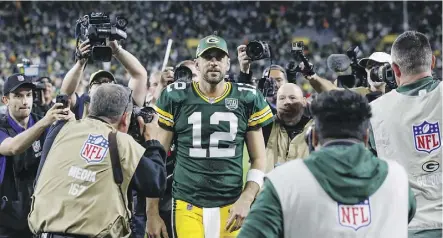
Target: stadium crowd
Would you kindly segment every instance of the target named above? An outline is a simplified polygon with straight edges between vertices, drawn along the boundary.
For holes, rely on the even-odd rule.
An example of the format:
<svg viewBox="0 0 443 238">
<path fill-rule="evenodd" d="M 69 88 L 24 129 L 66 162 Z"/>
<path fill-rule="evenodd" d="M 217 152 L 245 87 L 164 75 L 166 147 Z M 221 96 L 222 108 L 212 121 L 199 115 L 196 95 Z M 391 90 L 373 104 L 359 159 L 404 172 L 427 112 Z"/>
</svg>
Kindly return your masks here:
<svg viewBox="0 0 443 238">
<path fill-rule="evenodd" d="M 372 2 L 365 4 L 350 2 L 16 2 L 0 3 L 0 81 L 2 92 L 0 123 L 0 236 L 5 238 L 162 237 L 256 238 L 275 237 L 366 237 L 435 238 L 442 236 L 442 145 L 442 45 L 441 2 Z M 88 30 L 106 35 L 106 51 L 94 51 L 95 35 L 84 35 L 82 40 L 74 37 L 77 18 L 92 12 L 106 12 L 127 17 L 129 24 L 125 30 L 129 36 L 123 41 L 109 40 L 109 36 L 116 36 L 114 28 L 89 22 Z M 251 39 L 269 42 L 273 57 L 258 57 L 246 49 Z M 18 64 L 29 60 L 40 69 L 36 78 Z M 354 62 L 344 52 L 355 45 L 361 48 Z M 168 38 L 174 41 L 167 65 L 163 60 Z M 98 57 L 112 58 L 112 62 L 102 62 Z M 294 70 L 286 69 L 289 62 Z"/>
<path fill-rule="evenodd" d="M 326 67 L 326 59 L 330 54 L 343 52 L 352 45 L 359 45 L 362 52 L 358 57 L 367 57 L 371 52 L 380 51 L 388 52 L 393 39 L 385 36 L 403 32 L 403 3 L 379 1 L 363 4 L 356 2 L 216 2 L 152 2 L 146 1 L 132 2 L 2 2 L 0 12 L 0 38 L 2 43 L 0 47 L 0 78 L 4 80 L 17 62 L 24 58 L 30 59 L 36 64 L 40 64 L 54 81 L 57 88 L 61 86 L 61 80 L 69 69 L 72 62 L 75 45 L 74 34 L 76 20 L 87 12 L 101 11 L 124 15 L 129 20 L 128 29 L 128 38 L 122 45 L 133 53 L 150 72 L 160 69 L 164 55 L 168 37 L 174 40 L 169 65 L 174 65 L 183 60 L 192 59 L 197 40 L 192 41 L 187 39 L 198 39 L 215 31 L 227 40 L 229 49 L 233 51 L 239 45 L 252 40 L 261 40 L 269 42 L 274 52 L 273 62 L 282 66 L 290 61 L 290 43 L 294 37 L 298 37 L 308 45 L 308 58 L 316 65 L 318 73 L 331 81 L 336 75 Z M 436 67 L 437 76 L 441 78 L 441 37 L 441 5 L 436 2 L 407 2 L 409 28 L 425 33 L 429 38 L 437 58 Z M 106 63 L 106 68 L 115 74 L 118 80 L 127 81 L 124 70 Z M 252 64 L 252 69 L 261 72 L 269 62 L 260 61 Z M 231 57 L 231 77 L 239 70 L 236 57 Z M 95 67 L 89 66 L 86 73 L 89 74 L 104 66 L 100 64 Z"/>
</svg>

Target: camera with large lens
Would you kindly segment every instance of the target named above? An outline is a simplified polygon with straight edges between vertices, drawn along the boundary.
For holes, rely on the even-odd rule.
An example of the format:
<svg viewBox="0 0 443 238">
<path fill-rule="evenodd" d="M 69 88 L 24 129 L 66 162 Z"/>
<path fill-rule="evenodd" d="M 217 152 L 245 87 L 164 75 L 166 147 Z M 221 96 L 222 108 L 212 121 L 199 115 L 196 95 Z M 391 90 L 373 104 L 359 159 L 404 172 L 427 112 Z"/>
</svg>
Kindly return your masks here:
<svg viewBox="0 0 443 238">
<path fill-rule="evenodd" d="M 249 58 L 253 61 L 264 59 L 271 58 L 271 49 L 269 45 L 266 42 L 262 41 L 252 41 L 248 43 L 246 47 L 246 53 Z"/>
<path fill-rule="evenodd" d="M 146 107 L 139 107 L 135 105 L 133 107 L 128 133 L 130 135 L 139 143 L 143 143 L 145 140 L 143 134 L 140 132 L 138 120 L 137 119 L 139 116 L 142 117 L 144 122 L 147 123 L 153 122 L 152 121 L 156 112 L 154 108 L 148 106 Z"/>
<path fill-rule="evenodd" d="M 174 82 L 182 82 L 186 83 L 188 82 L 192 82 L 192 74 L 193 74 L 190 68 L 186 66 L 182 65 L 181 64 L 174 72 Z"/>
<path fill-rule="evenodd" d="M 77 20 L 76 29 L 76 38 L 79 38 L 83 41 L 89 40 L 91 47 L 91 52 L 88 56 L 91 61 L 100 61 L 107 62 L 111 61 L 112 57 L 112 49 L 108 46 L 106 46 L 106 40 L 112 41 L 115 40 L 121 40 L 127 38 L 127 34 L 125 31 L 128 21 L 124 18 L 120 16 L 115 17 L 111 20 L 110 15 L 100 12 L 91 12 L 93 13 L 84 16 Z"/>
<path fill-rule="evenodd" d="M 388 63 L 384 63 L 386 64 L 376 66 L 370 69 L 370 79 L 374 82 L 385 82 L 390 89 L 394 89 L 398 87 L 396 83 L 394 74 L 391 65 Z"/>
</svg>

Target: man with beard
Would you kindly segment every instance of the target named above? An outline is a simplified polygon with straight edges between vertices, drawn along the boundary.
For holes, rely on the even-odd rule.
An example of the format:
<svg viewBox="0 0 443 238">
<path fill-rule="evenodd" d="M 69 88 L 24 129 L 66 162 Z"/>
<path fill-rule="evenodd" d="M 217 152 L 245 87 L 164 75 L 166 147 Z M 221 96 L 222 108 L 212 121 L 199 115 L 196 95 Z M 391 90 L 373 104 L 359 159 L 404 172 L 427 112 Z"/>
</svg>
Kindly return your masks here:
<svg viewBox="0 0 443 238">
<path fill-rule="evenodd" d="M 272 122 L 273 115 L 262 94 L 251 86 L 224 81 L 226 73 L 229 69 L 230 63 L 226 41 L 217 35 L 210 35 L 200 40 L 196 55 L 196 67 L 200 74 L 198 82 L 178 82 L 168 85 L 158 100 L 155 108 L 159 115 L 160 134 L 161 142 L 165 148 L 169 148 L 174 137 L 176 153 L 176 166 L 174 171 L 172 220 L 174 237 L 236 237 L 244 219 L 248 213 L 251 205 L 262 185 L 266 165 L 263 134 L 261 128 Z M 167 237 L 165 226 L 159 215 L 158 206 L 158 199 L 148 199 L 148 220 L 147 227 L 150 237 Z M 243 149 L 245 141 L 251 158 L 251 168 L 248 173 L 244 190 L 243 186 Z"/>
<path fill-rule="evenodd" d="M 309 153 L 309 149 L 304 139 L 304 136 L 312 122 L 312 120 L 305 113 L 305 107 L 307 106 L 307 102 L 302 90 L 298 85 L 291 83 L 286 83 L 281 86 L 277 93 L 277 111 L 276 120 L 271 124 L 263 128 L 263 132 L 266 146 L 266 154 L 267 162 L 266 171 L 270 171 L 276 166 L 293 159 L 306 157 Z"/>
</svg>

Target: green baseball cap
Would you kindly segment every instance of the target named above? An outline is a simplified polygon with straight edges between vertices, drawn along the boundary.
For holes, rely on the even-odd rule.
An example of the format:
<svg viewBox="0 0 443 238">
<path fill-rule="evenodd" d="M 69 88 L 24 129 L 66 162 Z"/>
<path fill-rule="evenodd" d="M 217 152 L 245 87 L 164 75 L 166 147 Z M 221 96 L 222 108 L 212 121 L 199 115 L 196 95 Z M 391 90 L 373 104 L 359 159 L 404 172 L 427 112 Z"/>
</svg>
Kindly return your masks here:
<svg viewBox="0 0 443 238">
<path fill-rule="evenodd" d="M 226 41 L 222 38 L 216 35 L 210 35 L 200 40 L 196 51 L 196 57 L 198 57 L 206 51 L 210 49 L 215 48 L 219 49 L 226 53 L 228 55 L 229 55 Z"/>
</svg>

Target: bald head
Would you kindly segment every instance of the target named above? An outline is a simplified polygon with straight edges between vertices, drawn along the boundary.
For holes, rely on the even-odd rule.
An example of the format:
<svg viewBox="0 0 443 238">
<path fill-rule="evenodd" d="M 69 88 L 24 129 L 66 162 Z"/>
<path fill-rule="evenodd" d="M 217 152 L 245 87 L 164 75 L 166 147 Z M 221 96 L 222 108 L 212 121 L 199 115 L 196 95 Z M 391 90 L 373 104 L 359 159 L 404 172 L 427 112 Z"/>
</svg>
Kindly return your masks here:
<svg viewBox="0 0 443 238">
<path fill-rule="evenodd" d="M 303 92 L 301 88 L 297 85 L 292 83 L 284 83 L 279 89 L 277 93 L 277 97 L 278 99 L 280 95 L 292 95 L 298 98 L 303 98 Z"/>
<path fill-rule="evenodd" d="M 277 93 L 277 115 L 285 124 L 290 125 L 294 125 L 299 122 L 304 111 L 304 107 L 306 106 L 306 99 L 304 98 L 302 89 L 298 85 L 291 83 L 284 83 L 279 89 Z"/>
</svg>

